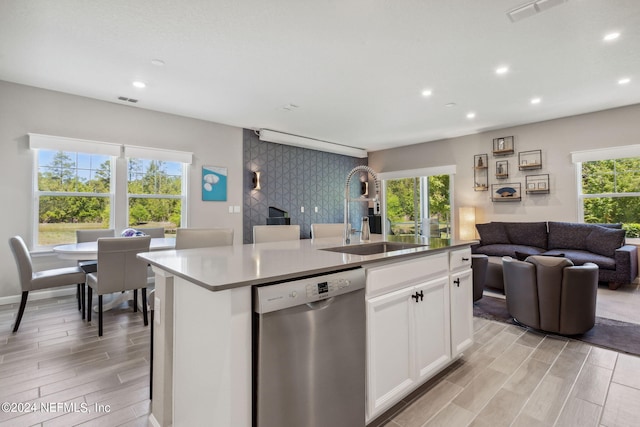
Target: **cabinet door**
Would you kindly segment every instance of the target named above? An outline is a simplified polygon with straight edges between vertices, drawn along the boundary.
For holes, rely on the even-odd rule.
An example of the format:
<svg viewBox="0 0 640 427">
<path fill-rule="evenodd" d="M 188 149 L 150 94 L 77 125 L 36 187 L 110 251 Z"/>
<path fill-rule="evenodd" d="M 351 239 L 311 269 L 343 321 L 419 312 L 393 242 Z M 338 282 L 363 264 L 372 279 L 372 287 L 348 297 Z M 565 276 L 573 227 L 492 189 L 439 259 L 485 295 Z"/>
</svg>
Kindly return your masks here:
<svg viewBox="0 0 640 427">
<path fill-rule="evenodd" d="M 412 325 L 415 339 L 415 372 L 417 376 L 416 380 L 422 382 L 435 374 L 451 360 L 450 314 L 449 305 L 450 292 L 448 288 L 449 276 L 444 277 L 424 283 L 413 288 L 412 295 L 419 295 L 418 299 L 411 297 L 411 304 L 414 321 Z"/>
<path fill-rule="evenodd" d="M 473 306 L 472 283 L 472 270 L 470 269 L 451 275 L 450 291 L 451 295 L 451 335 L 452 357 L 457 356 L 473 344 Z"/>
<path fill-rule="evenodd" d="M 412 363 L 413 344 L 410 335 L 410 307 L 412 288 L 410 287 L 367 300 L 367 419 L 369 420 L 400 400 L 406 390 L 413 386 Z"/>
</svg>

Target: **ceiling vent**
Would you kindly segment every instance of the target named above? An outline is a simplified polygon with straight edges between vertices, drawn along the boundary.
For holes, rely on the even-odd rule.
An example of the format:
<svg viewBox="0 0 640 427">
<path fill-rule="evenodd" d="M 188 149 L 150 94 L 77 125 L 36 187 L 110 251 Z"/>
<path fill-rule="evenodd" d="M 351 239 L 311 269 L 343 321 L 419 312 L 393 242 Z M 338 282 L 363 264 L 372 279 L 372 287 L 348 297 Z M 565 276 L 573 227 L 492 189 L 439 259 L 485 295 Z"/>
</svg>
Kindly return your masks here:
<svg viewBox="0 0 640 427">
<path fill-rule="evenodd" d="M 118 100 L 131 102 L 132 103 L 137 103 L 138 101 L 138 99 L 135 99 L 121 96 L 117 98 L 119 99 Z"/>
<path fill-rule="evenodd" d="M 527 3 L 516 8 L 506 13 L 508 17 L 512 22 L 516 22 L 534 15 L 541 12 L 545 11 L 551 8 L 560 5 L 568 0 L 538 0 L 536 1 Z"/>
</svg>

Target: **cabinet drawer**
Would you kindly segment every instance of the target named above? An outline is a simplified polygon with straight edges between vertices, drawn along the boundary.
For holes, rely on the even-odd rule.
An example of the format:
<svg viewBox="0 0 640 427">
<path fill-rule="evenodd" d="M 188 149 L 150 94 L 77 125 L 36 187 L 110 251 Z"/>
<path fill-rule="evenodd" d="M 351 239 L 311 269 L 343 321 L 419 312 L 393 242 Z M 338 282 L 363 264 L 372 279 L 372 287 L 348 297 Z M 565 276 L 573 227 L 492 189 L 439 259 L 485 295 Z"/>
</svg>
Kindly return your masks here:
<svg viewBox="0 0 640 427">
<path fill-rule="evenodd" d="M 448 274 L 447 253 L 441 253 L 386 265 L 366 268 L 367 275 L 366 288 L 366 293 L 368 297 L 379 295 L 427 279 Z"/>
<path fill-rule="evenodd" d="M 464 248 L 462 249 L 454 250 L 450 252 L 450 271 L 471 268 L 471 248 Z"/>
</svg>

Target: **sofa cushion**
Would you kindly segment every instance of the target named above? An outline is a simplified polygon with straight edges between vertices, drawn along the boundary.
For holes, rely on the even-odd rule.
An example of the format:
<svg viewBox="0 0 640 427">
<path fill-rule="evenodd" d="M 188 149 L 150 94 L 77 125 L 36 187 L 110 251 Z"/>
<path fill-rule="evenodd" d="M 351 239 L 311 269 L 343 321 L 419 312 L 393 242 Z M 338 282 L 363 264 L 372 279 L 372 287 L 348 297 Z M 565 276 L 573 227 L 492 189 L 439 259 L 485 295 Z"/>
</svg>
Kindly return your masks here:
<svg viewBox="0 0 640 427">
<path fill-rule="evenodd" d="M 489 256 L 495 256 L 499 257 L 506 256 L 510 256 L 516 259 L 516 251 L 524 254 L 531 255 L 536 255 L 545 251 L 542 249 L 530 246 L 523 245 L 505 244 L 494 244 L 492 245 L 483 245 L 477 248 L 475 252 L 481 254 L 485 254 Z"/>
<path fill-rule="evenodd" d="M 597 254 L 588 251 L 569 249 L 554 249 L 544 253 L 544 255 L 558 255 L 564 252 L 564 257 L 569 259 L 577 266 L 590 262 L 595 263 L 600 269 L 615 270 L 616 268 L 615 259 Z"/>
<path fill-rule="evenodd" d="M 586 243 L 586 239 L 595 226 L 591 224 L 556 222 L 550 222 L 548 224 L 549 229 L 548 238 L 548 244 L 547 248 L 550 250 L 555 249 L 565 249 L 588 250 Z"/>
<path fill-rule="evenodd" d="M 615 229 L 595 226 L 586 239 L 586 246 L 589 251 L 597 254 L 609 257 L 615 257 L 615 250 L 623 246 L 625 238 L 625 230 L 621 229 Z"/>
<path fill-rule="evenodd" d="M 516 222 L 512 223 L 506 222 L 504 225 L 510 243 L 521 245 L 531 246 L 543 249 L 547 249 L 547 226 L 546 222 Z"/>
<path fill-rule="evenodd" d="M 481 243 L 482 245 L 505 244 L 509 244 L 510 242 L 505 229 L 503 223 L 497 222 L 491 222 L 493 223 L 480 224 L 476 224 L 476 228 L 480 236 Z"/>
</svg>

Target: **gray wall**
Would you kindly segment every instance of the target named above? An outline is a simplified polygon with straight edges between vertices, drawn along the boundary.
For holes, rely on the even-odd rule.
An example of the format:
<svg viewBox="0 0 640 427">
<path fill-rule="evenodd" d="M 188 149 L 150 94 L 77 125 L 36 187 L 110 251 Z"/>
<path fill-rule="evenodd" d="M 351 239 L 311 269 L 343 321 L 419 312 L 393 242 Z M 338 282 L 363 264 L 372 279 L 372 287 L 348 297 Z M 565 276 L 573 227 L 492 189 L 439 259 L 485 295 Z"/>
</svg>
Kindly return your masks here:
<svg viewBox="0 0 640 427">
<path fill-rule="evenodd" d="M 27 133 L 34 133 L 194 152 L 194 162 L 190 170 L 188 226 L 193 227 L 228 227 L 234 229 L 236 243 L 242 242 L 242 217 L 241 213 L 229 214 L 229 206 L 242 206 L 242 129 L 199 120 L 192 119 L 56 92 L 0 81 L 0 145 L 2 152 L 3 166 L 0 170 L 0 188 L 4 202 L 0 224 L 0 297 L 19 295 L 20 291 L 16 267 L 7 242 L 10 236 L 20 235 L 30 242 L 32 231 L 32 187 L 33 153 L 28 147 Z M 228 167 L 228 202 L 202 202 L 200 189 L 201 169 L 204 164 Z M 37 256 L 35 260 L 37 269 L 58 266 L 61 262 L 54 256 Z M 145 107 L 143 99 L 139 107 Z"/>
<path fill-rule="evenodd" d="M 631 106 L 554 120 L 492 131 L 461 137 L 369 153 L 369 164 L 375 171 L 384 172 L 456 164 L 457 171 L 454 181 L 454 202 L 455 207 L 476 206 L 477 223 L 492 221 L 578 221 L 576 170 L 575 165 L 571 163 L 571 152 L 592 149 L 636 144 L 640 143 L 640 104 Z M 523 189 L 526 174 L 550 174 L 550 195 L 523 195 L 522 202 L 491 202 L 489 192 L 477 192 L 473 190 L 473 154 L 489 153 L 490 174 L 489 184 L 501 182 L 494 178 L 496 158 L 491 155 L 493 137 L 514 136 L 516 154 L 508 158 L 510 176 L 507 182 L 521 182 Z M 542 149 L 543 169 L 526 173 L 517 171 L 517 152 Z M 454 212 L 456 226 L 459 216 Z"/>
<path fill-rule="evenodd" d="M 326 223 L 343 222 L 344 208 L 344 187 L 346 178 L 350 170 L 357 165 L 367 165 L 367 159 L 363 159 L 297 147 L 261 141 L 253 131 L 244 129 L 243 138 L 243 155 L 245 175 L 243 191 L 244 195 L 244 243 L 252 242 L 252 226 L 265 224 L 269 205 L 289 212 L 291 223 L 300 225 L 302 238 L 310 238 L 310 224 L 315 223 Z M 351 212 L 354 218 L 359 218 L 367 213 L 367 203 L 351 203 Z M 252 190 L 252 171 L 261 171 L 261 190 Z M 356 193 L 358 179 L 353 177 L 351 189 Z M 300 209 L 304 206 L 304 214 Z"/>
</svg>

